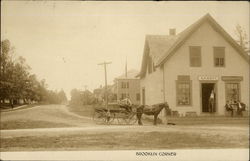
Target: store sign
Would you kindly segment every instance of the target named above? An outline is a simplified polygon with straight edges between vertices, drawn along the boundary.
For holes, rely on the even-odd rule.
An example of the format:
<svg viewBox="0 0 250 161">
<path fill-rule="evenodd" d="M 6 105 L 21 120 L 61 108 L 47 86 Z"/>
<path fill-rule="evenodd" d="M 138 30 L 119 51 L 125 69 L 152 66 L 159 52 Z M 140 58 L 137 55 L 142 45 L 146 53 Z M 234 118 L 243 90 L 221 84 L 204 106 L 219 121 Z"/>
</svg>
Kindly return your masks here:
<svg viewBox="0 0 250 161">
<path fill-rule="evenodd" d="M 212 81 L 216 81 L 220 78 L 217 76 L 209 76 L 206 75 L 202 76 L 198 76 L 198 79 L 201 80 L 207 80 Z"/>
</svg>

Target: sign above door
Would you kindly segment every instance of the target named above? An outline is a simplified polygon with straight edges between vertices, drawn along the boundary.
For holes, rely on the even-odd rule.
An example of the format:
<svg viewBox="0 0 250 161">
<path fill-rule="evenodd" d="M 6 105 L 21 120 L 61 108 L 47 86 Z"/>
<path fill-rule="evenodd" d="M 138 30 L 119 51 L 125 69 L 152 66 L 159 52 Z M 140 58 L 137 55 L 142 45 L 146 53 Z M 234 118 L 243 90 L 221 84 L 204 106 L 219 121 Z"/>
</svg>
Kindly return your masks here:
<svg viewBox="0 0 250 161">
<path fill-rule="evenodd" d="M 218 76 L 204 75 L 200 75 L 199 77 L 198 75 L 198 80 L 202 81 L 207 80 L 212 81 L 216 81 L 220 78 Z"/>
</svg>

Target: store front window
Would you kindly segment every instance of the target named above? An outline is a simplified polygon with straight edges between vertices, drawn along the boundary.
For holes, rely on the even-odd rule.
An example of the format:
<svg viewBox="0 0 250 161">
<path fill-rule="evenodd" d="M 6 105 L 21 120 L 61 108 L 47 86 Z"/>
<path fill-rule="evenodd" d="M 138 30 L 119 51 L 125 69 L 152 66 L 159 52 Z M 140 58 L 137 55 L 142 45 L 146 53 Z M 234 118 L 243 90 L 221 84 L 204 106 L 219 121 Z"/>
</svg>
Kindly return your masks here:
<svg viewBox="0 0 250 161">
<path fill-rule="evenodd" d="M 177 105 L 191 105 L 191 84 L 190 77 L 188 76 L 178 76 L 177 85 L 176 91 L 177 95 Z"/>
<path fill-rule="evenodd" d="M 240 93 L 239 83 L 226 83 L 226 101 L 235 101 L 240 100 L 239 92 Z"/>
</svg>

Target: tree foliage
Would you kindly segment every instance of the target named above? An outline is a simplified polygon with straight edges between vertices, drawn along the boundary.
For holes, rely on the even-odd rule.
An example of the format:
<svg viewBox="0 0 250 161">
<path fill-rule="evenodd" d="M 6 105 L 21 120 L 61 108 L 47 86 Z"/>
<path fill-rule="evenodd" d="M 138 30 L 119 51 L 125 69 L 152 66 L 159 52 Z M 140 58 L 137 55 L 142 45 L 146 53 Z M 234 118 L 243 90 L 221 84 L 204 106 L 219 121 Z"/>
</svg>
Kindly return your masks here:
<svg viewBox="0 0 250 161">
<path fill-rule="evenodd" d="M 237 38 L 236 40 L 239 45 L 241 46 L 244 51 L 249 52 L 249 45 L 248 45 L 249 43 L 248 38 L 246 32 L 244 28 L 238 24 L 237 24 L 235 28 L 235 34 Z"/>
<path fill-rule="evenodd" d="M 82 91 L 76 89 L 72 89 L 74 90 L 71 90 L 71 99 L 70 104 L 75 105 L 90 105 L 96 103 L 96 100 L 93 94 L 93 93 L 88 90 Z"/>
<path fill-rule="evenodd" d="M 10 104 L 17 103 L 21 100 L 25 103 L 31 102 L 36 101 L 34 102 L 57 103 L 61 103 L 67 101 L 66 95 L 62 89 L 60 92 L 52 91 L 48 90 L 45 79 L 41 80 L 42 81 L 37 80 L 37 76 L 29 72 L 31 68 L 26 64 L 25 58 L 21 57 L 15 58 L 14 49 L 9 40 L 5 40 L 1 41 L 0 65 L 0 103 L 4 103 L 7 99 Z"/>
</svg>

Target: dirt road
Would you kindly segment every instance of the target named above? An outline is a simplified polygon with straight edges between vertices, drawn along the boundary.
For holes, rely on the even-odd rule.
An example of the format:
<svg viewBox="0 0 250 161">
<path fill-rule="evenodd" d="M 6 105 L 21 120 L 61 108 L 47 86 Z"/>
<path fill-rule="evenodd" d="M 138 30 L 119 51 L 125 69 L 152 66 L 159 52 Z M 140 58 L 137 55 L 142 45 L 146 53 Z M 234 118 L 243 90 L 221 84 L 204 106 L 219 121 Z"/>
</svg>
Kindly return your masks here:
<svg viewBox="0 0 250 161">
<path fill-rule="evenodd" d="M 77 115 L 71 112 L 69 112 L 68 107 L 64 105 L 40 105 L 42 106 L 38 106 L 26 109 L 21 109 L 13 111 L 5 112 L 1 112 L 1 129 L 17 129 L 36 128 L 57 127 L 75 127 L 84 126 L 93 124 L 92 119 L 89 117 L 85 117 Z"/>
<path fill-rule="evenodd" d="M 1 125 L 9 126 L 13 127 L 1 131 L 1 151 L 46 150 L 94 150 L 143 149 L 168 149 L 177 148 L 181 149 L 190 148 L 248 148 L 248 131 L 249 129 L 247 125 L 240 126 L 238 125 L 194 125 L 190 126 L 180 125 L 162 125 L 154 126 L 150 123 L 143 126 L 135 125 L 96 125 L 91 118 L 80 116 L 69 111 L 67 106 L 59 105 L 47 105 L 45 106 L 39 106 L 28 109 L 18 110 L 17 111 L 1 113 Z"/>
</svg>

